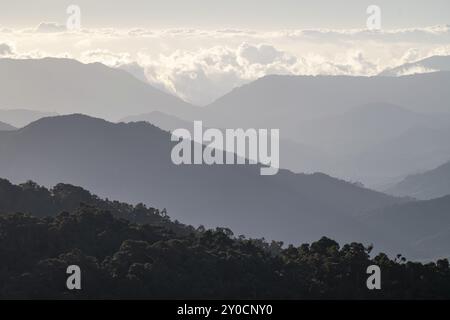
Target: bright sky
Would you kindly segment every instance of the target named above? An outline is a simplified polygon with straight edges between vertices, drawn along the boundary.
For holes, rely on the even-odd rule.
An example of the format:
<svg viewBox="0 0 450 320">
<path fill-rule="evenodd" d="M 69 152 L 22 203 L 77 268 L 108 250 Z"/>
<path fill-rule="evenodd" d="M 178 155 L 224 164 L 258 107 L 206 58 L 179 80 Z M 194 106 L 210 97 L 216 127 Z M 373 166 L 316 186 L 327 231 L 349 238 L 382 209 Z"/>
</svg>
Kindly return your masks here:
<svg viewBox="0 0 450 320">
<path fill-rule="evenodd" d="M 110 27 L 119 28 L 140 27 L 161 28 L 188 27 L 205 29 L 231 27 L 259 29 L 300 28 L 360 28 L 365 26 L 365 9 L 374 3 L 383 9 L 385 28 L 399 28 L 425 26 L 448 23 L 450 19 L 450 2 L 446 0 L 349 0 L 342 1 L 330 0 L 203 0 L 133 0 L 121 1 L 99 0 L 41 0 L 37 1 L 19 0 L 0 0 L 0 24 L 12 27 L 21 27 L 35 25 L 43 21 L 65 22 L 65 10 L 69 4 L 77 4 L 83 9 L 85 27 Z"/>
</svg>

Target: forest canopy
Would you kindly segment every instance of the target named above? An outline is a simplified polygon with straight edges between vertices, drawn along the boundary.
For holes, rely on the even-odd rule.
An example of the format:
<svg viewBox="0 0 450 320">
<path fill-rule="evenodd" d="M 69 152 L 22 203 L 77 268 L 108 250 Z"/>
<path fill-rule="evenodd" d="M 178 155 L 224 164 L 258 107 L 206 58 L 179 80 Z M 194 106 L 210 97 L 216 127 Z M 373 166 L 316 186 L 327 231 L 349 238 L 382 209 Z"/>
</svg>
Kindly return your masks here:
<svg viewBox="0 0 450 320">
<path fill-rule="evenodd" d="M 358 243 L 341 245 L 325 236 L 314 243 L 297 246 L 237 236 L 227 228 L 206 229 L 202 227 L 195 228 L 172 221 L 165 212 L 142 205 L 134 206 L 98 198 L 81 188 L 61 183 L 50 190 L 31 182 L 15 186 L 6 180 L 0 180 L 0 299 L 19 298 L 176 298 L 291 299 L 363 299 L 439 299 L 450 298 L 450 267 L 446 259 L 425 263 L 407 261 L 400 255 L 392 259 L 382 253 L 372 257 L 371 248 Z M 70 265 L 79 265 L 82 272 L 82 290 L 69 291 L 66 287 L 66 268 Z M 366 267 L 376 264 L 382 269 L 382 290 L 368 290 L 366 286 Z"/>
</svg>

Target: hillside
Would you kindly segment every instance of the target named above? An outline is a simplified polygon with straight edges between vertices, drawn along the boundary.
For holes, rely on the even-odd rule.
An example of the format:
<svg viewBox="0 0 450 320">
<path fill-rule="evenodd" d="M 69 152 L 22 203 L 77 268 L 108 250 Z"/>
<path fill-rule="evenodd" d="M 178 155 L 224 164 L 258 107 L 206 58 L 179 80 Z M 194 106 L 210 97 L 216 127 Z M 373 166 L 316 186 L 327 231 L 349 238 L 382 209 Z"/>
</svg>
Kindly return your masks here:
<svg viewBox="0 0 450 320">
<path fill-rule="evenodd" d="M 19 130 L 0 134 L 0 175 L 14 182 L 22 182 L 30 179 L 49 187 L 61 182 L 79 185 L 93 191 L 100 196 L 136 204 L 141 202 L 149 205 L 167 209 L 172 217 L 193 225 L 221 226 L 233 228 L 238 233 L 271 239 L 278 239 L 295 243 L 311 240 L 326 234 L 334 237 L 340 241 L 361 239 L 365 241 L 380 240 L 375 234 L 369 235 L 366 229 L 355 220 L 354 216 L 368 210 L 404 201 L 322 174 L 297 174 L 284 170 L 273 176 L 261 176 L 257 165 L 185 165 L 177 166 L 172 163 L 170 156 L 173 144 L 168 133 L 144 122 L 115 124 L 81 115 L 73 115 L 41 119 Z"/>
<path fill-rule="evenodd" d="M 15 185 L 5 179 L 0 179 L 0 213 L 13 213 L 18 212 L 32 215 L 36 217 L 40 217 L 55 216 L 62 212 L 71 212 L 81 207 L 86 208 L 95 208 L 109 212 L 115 217 L 119 219 L 124 219 L 134 223 L 143 224 L 149 224 L 156 227 L 163 227 L 177 234 L 189 234 L 194 228 L 171 221 L 167 213 L 140 203 L 134 206 L 129 204 L 117 201 L 111 201 L 107 199 L 102 199 L 86 190 L 80 187 L 67 184 L 60 183 L 49 189 L 39 185 L 32 181 L 28 181 L 19 185 Z"/>
<path fill-rule="evenodd" d="M 13 126 L 7 123 L 0 121 L 0 131 L 8 131 L 15 130 L 17 129 Z"/>
<path fill-rule="evenodd" d="M 437 257 L 450 257 L 450 243 L 444 240 L 450 238 L 450 196 L 445 197 L 424 201 L 415 201 L 374 210 L 361 217 L 362 221 L 377 230 L 383 230 L 384 234 L 389 235 L 394 237 L 392 243 L 403 243 L 403 247 L 410 246 L 417 250 L 421 259 L 433 259 Z M 402 252 L 402 246 L 396 248 L 397 252 Z"/>
<path fill-rule="evenodd" d="M 292 166 L 297 172 L 310 171 L 323 171 L 333 176 L 355 181 L 359 181 L 371 187 L 393 183 L 409 174 L 429 169 L 435 166 L 444 158 L 448 159 L 450 155 L 448 148 L 440 142 L 450 133 L 450 110 L 445 102 L 449 99 L 450 72 L 437 72 L 397 77 L 313 76 L 294 76 L 276 75 L 266 76 L 241 87 L 235 89 L 199 111 L 182 118 L 184 120 L 203 120 L 206 126 L 222 128 L 280 128 L 280 139 L 303 145 L 328 156 L 327 162 L 314 167 Z M 417 154 L 421 149 L 413 147 L 416 138 L 414 134 L 408 139 L 408 132 L 422 130 L 436 130 L 441 137 L 427 142 L 434 153 Z M 293 152 L 287 163 L 301 161 L 303 151 Z M 387 156 L 392 157 L 395 161 L 383 161 Z M 390 148 L 388 153 L 382 151 L 384 145 Z M 408 155 L 409 161 L 403 161 L 403 155 Z M 402 144 L 395 143 L 403 138 Z"/>
<path fill-rule="evenodd" d="M 404 196 L 406 195 L 420 199 L 428 199 L 440 197 L 450 194 L 450 161 L 434 169 L 419 174 L 408 176 L 402 181 L 391 187 L 386 190 L 387 193 Z"/>
<path fill-rule="evenodd" d="M 44 110 L 51 110 L 59 114 L 63 114 L 79 112 L 114 120 L 119 119 L 130 114 L 161 110 L 169 113 L 178 110 L 182 113 L 195 108 L 178 98 L 154 88 L 122 70 L 110 68 L 100 63 L 84 64 L 77 61 L 68 59 L 46 58 L 42 59 L 0 59 L 0 86 L 2 90 L 0 97 L 0 107 L 11 109 L 24 108 L 37 111 Z"/>
<path fill-rule="evenodd" d="M 335 240 L 323 237 L 313 243 L 296 246 L 233 235 L 232 230 L 221 228 L 191 230 L 187 233 L 174 233 L 169 227 L 175 225 L 166 218 L 164 225 L 136 224 L 111 214 L 108 208 L 117 213 L 117 209 L 138 210 L 129 205 L 101 200 L 77 187 L 61 184 L 49 191 L 30 182 L 16 187 L 1 179 L 0 184 L 0 205 L 5 212 L 0 212 L 0 260 L 2 261 L 0 299 L 162 299 L 283 299 L 449 299 L 450 273 L 448 259 L 423 264 L 409 261 L 398 255 L 394 260 L 382 253 L 370 256 L 373 248 L 354 242 L 340 246 Z M 382 290 L 366 290 L 367 267 L 374 264 L 381 268 L 383 277 Z M 70 264 L 79 266 L 82 273 L 82 290 L 66 290 L 67 268 Z M 24 202 L 40 212 L 38 217 L 28 214 L 7 212 L 18 210 Z M 48 216 L 44 214 L 48 199 L 65 210 L 56 216 L 49 206 Z M 81 196 L 104 208 L 83 204 L 75 206 Z M 13 195 L 15 202 L 6 204 L 7 196 Z M 140 209 L 154 215 L 153 209 Z"/>
<path fill-rule="evenodd" d="M 289 139 L 280 139 L 280 167 L 298 173 L 332 172 L 331 171 L 333 160 L 331 160 L 329 155 L 321 151 L 302 143 L 295 142 Z M 135 122 L 144 121 L 154 125 L 163 130 L 171 132 L 176 129 L 180 128 L 184 128 L 192 131 L 194 127 L 192 121 L 181 120 L 180 118 L 170 115 L 165 114 L 161 112 L 156 111 L 150 113 L 126 117 L 120 121 L 129 122 Z M 225 133 L 224 129 L 215 128 L 220 130 Z"/>
<path fill-rule="evenodd" d="M 438 72 L 434 73 L 397 77 L 312 76 L 288 76 L 274 75 L 264 77 L 234 90 L 210 104 L 207 108 L 206 118 L 217 123 L 225 123 L 229 125 L 250 126 L 280 126 L 287 129 L 292 129 L 299 121 L 306 120 L 321 116 L 334 115 L 348 111 L 355 107 L 382 101 L 395 105 L 401 106 L 410 111 L 422 113 L 448 112 L 448 107 L 444 102 L 450 98 L 450 92 L 446 89 L 450 83 L 450 72 Z"/>
</svg>

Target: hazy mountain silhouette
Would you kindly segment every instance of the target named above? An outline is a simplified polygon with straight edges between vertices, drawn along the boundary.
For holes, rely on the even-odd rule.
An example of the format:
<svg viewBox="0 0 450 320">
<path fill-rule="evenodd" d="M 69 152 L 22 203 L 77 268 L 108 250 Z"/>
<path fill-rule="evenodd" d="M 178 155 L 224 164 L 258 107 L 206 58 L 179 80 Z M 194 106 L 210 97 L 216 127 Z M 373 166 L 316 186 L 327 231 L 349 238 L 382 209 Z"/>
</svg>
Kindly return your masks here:
<svg viewBox="0 0 450 320">
<path fill-rule="evenodd" d="M 341 240 L 355 240 L 384 242 L 376 233 L 370 233 L 365 226 L 357 221 L 355 216 L 368 210 L 404 201 L 339 180 L 323 174 L 296 174 L 282 169 L 276 176 L 260 176 L 259 167 L 246 165 L 221 165 L 217 166 L 195 165 L 176 166 L 171 162 L 170 155 L 173 144 L 170 140 L 170 134 L 144 122 L 115 124 L 81 115 L 71 115 L 41 119 L 17 131 L 0 133 L 0 175 L 15 182 L 22 182 L 30 179 L 48 186 L 61 182 L 71 183 L 85 187 L 101 196 L 133 203 L 141 202 L 161 208 L 166 207 L 170 216 L 191 224 L 202 224 L 231 227 L 239 233 L 298 243 L 325 234 Z M 388 246 L 379 244 L 381 249 Z"/>
<path fill-rule="evenodd" d="M 444 196 L 445 195 L 450 195 L 450 162 L 448 162 L 432 170 L 422 173 L 409 176 L 402 181 L 386 190 L 387 193 L 398 195 L 406 195 L 420 199 L 430 199 Z"/>
<path fill-rule="evenodd" d="M 450 241 L 444 241 L 450 239 L 450 195 L 445 197 L 424 201 L 415 201 L 374 210 L 360 219 L 377 230 L 383 230 L 384 234 L 392 239 L 393 248 L 390 249 L 398 252 L 402 252 L 402 247 L 411 247 L 415 250 L 416 258 L 431 259 L 435 257 L 446 257 L 450 256 Z M 394 246 L 401 243 L 399 247 Z"/>
<path fill-rule="evenodd" d="M 386 183 L 397 177 L 403 177 L 411 173 L 435 166 L 450 157 L 450 149 L 446 138 L 450 132 L 450 114 L 422 114 L 406 110 L 405 108 L 385 103 L 372 103 L 357 107 L 338 115 L 316 118 L 309 121 L 300 122 L 295 136 L 310 145 L 327 153 L 334 162 L 324 170 L 330 174 L 355 180 L 361 180 L 372 186 L 382 183 Z"/>
<path fill-rule="evenodd" d="M 434 167 L 450 157 L 450 149 L 446 138 L 450 132 L 450 114 L 428 114 L 413 112 L 396 105 L 380 102 L 375 102 L 352 108 L 342 113 L 305 120 L 299 119 L 295 127 L 287 135 L 285 128 L 281 126 L 280 159 L 281 167 L 298 172 L 325 172 L 335 176 L 356 181 L 361 181 L 373 187 L 399 181 L 409 174 Z M 128 121 L 147 121 L 166 130 L 172 130 L 176 128 L 192 128 L 192 122 L 158 112 L 124 118 Z M 255 119 L 260 118 L 259 114 L 255 113 Z M 197 120 L 203 117 L 197 115 Z M 208 109 L 204 109 L 207 114 Z"/>
<path fill-rule="evenodd" d="M 446 71 L 450 71 L 450 56 L 433 56 L 411 63 L 407 63 L 394 68 L 387 69 L 380 73 L 380 76 L 396 76 L 426 72 Z"/>
<path fill-rule="evenodd" d="M 128 116 L 123 118 L 119 121 L 126 122 L 124 123 L 145 121 L 154 125 L 163 130 L 172 132 L 174 130 L 180 128 L 184 128 L 189 130 L 193 130 L 193 122 L 191 121 L 181 119 L 173 115 L 171 115 L 158 111 L 154 111 L 149 113 Z"/>
<path fill-rule="evenodd" d="M 377 163 L 379 159 L 387 157 L 401 158 L 403 154 L 414 154 L 413 150 L 402 149 L 414 144 L 413 138 L 391 150 L 393 154 L 380 151 L 382 144 L 396 144 L 390 139 L 401 139 L 410 130 L 418 130 L 422 127 L 447 131 L 450 126 L 450 118 L 446 101 L 450 100 L 450 72 L 437 72 L 435 73 L 398 77 L 304 76 L 267 76 L 236 89 L 216 101 L 202 110 L 202 115 L 194 114 L 191 119 L 201 117 L 210 127 L 279 128 L 281 137 L 308 146 L 331 156 L 332 163 L 328 168 L 321 166 L 326 173 L 352 180 L 360 180 L 369 185 L 376 185 L 392 182 L 393 177 L 403 176 L 427 168 L 430 163 L 426 161 L 403 161 L 401 172 L 396 172 L 398 166 L 387 163 L 385 167 L 380 167 Z M 435 155 L 438 159 L 450 157 L 445 147 L 440 153 Z M 443 149 L 437 140 L 437 144 L 431 143 L 435 150 Z M 370 155 L 370 164 L 358 162 Z M 355 168 L 355 164 L 368 168 L 368 172 Z M 372 148 L 378 152 L 371 152 Z"/>
<path fill-rule="evenodd" d="M 0 59 L 0 85 L 2 92 L 0 99 L 0 106 L 7 108 L 25 108 L 35 110 L 53 110 L 59 114 L 79 112 L 116 120 L 128 115 L 147 112 L 154 110 L 163 110 L 168 113 L 175 112 L 174 110 L 189 111 L 192 106 L 178 98 L 154 88 L 136 78 L 127 72 L 119 69 L 110 68 L 100 63 L 85 64 L 69 59 L 46 58 L 25 60 L 9 59 Z"/>
<path fill-rule="evenodd" d="M 344 113 L 312 119 L 307 121 L 300 121 L 295 136 L 304 141 L 339 153 L 351 153 L 395 137 L 403 133 L 407 130 L 423 122 L 425 116 L 406 110 L 405 108 L 387 103 L 379 102 L 375 103 L 370 103 L 360 106 L 352 108 Z M 450 128 L 450 115 L 448 124 Z"/>
<path fill-rule="evenodd" d="M 0 121 L 0 131 L 6 131 L 15 130 L 18 129 L 13 126 L 7 123 Z"/>
<path fill-rule="evenodd" d="M 0 120 L 10 124 L 18 128 L 20 128 L 32 122 L 44 117 L 52 116 L 56 116 L 56 113 L 46 112 L 35 111 L 23 109 L 17 109 L 1 110 L 0 108 Z"/>
<path fill-rule="evenodd" d="M 436 72 L 433 73 L 399 77 L 379 77 L 329 76 L 296 76 L 276 75 L 266 76 L 251 83 L 235 89 L 208 106 L 206 117 L 215 123 L 248 127 L 282 127 L 290 132 L 298 126 L 299 121 L 306 120 L 316 117 L 342 113 L 358 106 L 381 101 L 401 106 L 408 110 L 422 113 L 443 112 L 448 112 L 446 101 L 449 101 L 450 93 L 448 89 L 450 82 L 450 72 Z"/>
<path fill-rule="evenodd" d="M 334 162 L 329 155 L 322 151 L 301 143 L 295 142 L 289 139 L 280 139 L 280 167 L 299 173 L 330 172 L 329 171 L 332 167 Z M 124 122 L 129 122 L 146 121 L 164 130 L 172 132 L 174 130 L 178 128 L 184 128 L 193 131 L 193 121 L 187 121 L 171 115 L 168 115 L 158 111 L 155 111 L 150 113 L 126 117 L 121 120 Z M 224 133 L 224 128 L 220 130 Z"/>
<path fill-rule="evenodd" d="M 352 159 L 351 167 L 347 169 L 362 172 L 376 183 L 382 183 L 390 180 L 389 177 L 399 181 L 398 177 L 405 177 L 413 173 L 422 172 L 428 168 L 433 168 L 450 158 L 450 146 L 448 142 L 448 138 L 450 130 L 440 130 L 427 127 L 415 127 L 410 129 L 401 135 L 395 138 L 387 140 L 382 143 L 369 147 L 358 155 Z"/>
<path fill-rule="evenodd" d="M 301 76 L 268 76 L 236 89 L 205 108 L 194 107 L 141 81 L 124 71 L 110 68 L 98 63 L 84 65 L 74 60 L 48 58 L 37 60 L 0 59 L 0 84 L 4 90 L 0 100 L 0 105 L 9 108 L 25 107 L 38 110 L 54 110 L 60 113 L 79 112 L 114 120 L 120 119 L 131 114 L 144 114 L 156 110 L 186 120 L 204 120 L 206 127 L 229 128 L 279 128 L 286 153 L 281 158 L 281 165 L 297 172 L 311 172 L 320 171 L 351 180 L 359 180 L 369 185 L 390 183 L 393 176 L 399 177 L 435 166 L 441 161 L 450 157 L 446 148 L 442 148 L 438 140 L 430 144 L 436 152 L 431 160 L 413 159 L 402 164 L 386 163 L 385 167 L 378 166 L 378 160 L 387 154 L 379 151 L 384 144 L 392 145 L 409 131 L 417 121 L 423 127 L 432 112 L 448 111 L 448 106 L 442 101 L 448 101 L 450 94 L 448 90 L 450 73 L 442 72 L 401 77 Z M 402 150 L 406 146 L 413 146 L 413 138 L 392 149 L 390 157 L 402 159 L 402 155 L 415 154 L 414 150 Z M 18 127 L 22 126 L 17 124 L 0 117 L 0 120 Z M 433 118 L 439 120 L 450 117 L 438 115 Z M 400 166 L 401 172 L 396 171 Z"/>
</svg>

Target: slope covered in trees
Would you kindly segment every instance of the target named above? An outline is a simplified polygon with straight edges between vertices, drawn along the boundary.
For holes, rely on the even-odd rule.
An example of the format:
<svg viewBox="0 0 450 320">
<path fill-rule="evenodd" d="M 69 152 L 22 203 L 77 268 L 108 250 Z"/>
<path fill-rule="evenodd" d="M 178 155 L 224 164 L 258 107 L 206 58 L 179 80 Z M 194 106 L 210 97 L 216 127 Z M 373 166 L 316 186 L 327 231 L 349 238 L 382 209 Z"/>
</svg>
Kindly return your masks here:
<svg viewBox="0 0 450 320">
<path fill-rule="evenodd" d="M 202 228 L 194 229 L 172 222 L 156 210 L 99 199 L 80 188 L 61 184 L 49 191 L 32 183 L 14 186 L 2 179 L 0 186 L 1 199 L 0 230 L 0 298 L 235 298 L 300 298 L 304 299 L 323 298 L 396 298 L 450 298 L 450 271 L 447 259 L 425 264 L 406 261 L 400 256 L 391 261 L 384 253 L 371 258 L 371 248 L 358 243 L 347 244 L 341 247 L 337 242 L 325 237 L 315 242 L 298 246 L 284 246 L 276 242 L 268 243 L 262 239 L 249 239 L 242 236 L 235 237 L 231 230 L 222 228 L 206 230 Z M 66 289 L 66 267 L 74 264 L 80 266 L 82 273 L 82 291 L 70 291 Z M 380 266 L 382 273 L 382 290 L 369 291 L 366 286 L 366 267 L 373 264 Z M 137 224 L 131 218 L 139 209 L 151 219 Z M 35 216 L 24 213 L 6 213 L 19 211 L 33 213 L 33 207 L 37 211 Z M 54 215 L 59 210 L 64 212 Z"/>
<path fill-rule="evenodd" d="M 193 228 L 180 223 L 171 221 L 165 210 L 159 210 L 140 203 L 134 206 L 129 204 L 117 201 L 111 201 L 107 199 L 101 199 L 83 188 L 67 184 L 61 183 L 50 189 L 40 186 L 32 181 L 17 185 L 14 185 L 5 179 L 0 179 L 0 213 L 17 212 L 31 214 L 38 217 L 54 216 L 63 211 L 72 211 L 82 206 L 90 206 L 110 212 L 116 218 L 129 220 L 134 223 L 142 224 L 144 223 L 169 229 L 177 233 L 184 234 L 190 232 Z"/>
<path fill-rule="evenodd" d="M 260 165 L 175 165 L 170 156 L 176 142 L 171 141 L 171 134 L 147 123 L 114 123 L 78 114 L 41 119 L 13 132 L 0 132 L 0 176 L 19 184 L 30 179 L 46 186 L 53 186 L 60 182 L 67 182 L 84 187 L 98 195 L 134 204 L 142 202 L 160 208 L 166 208 L 172 217 L 193 225 L 202 224 L 209 227 L 224 226 L 231 228 L 237 233 L 255 237 L 264 237 L 298 244 L 315 240 L 324 234 L 341 241 L 372 241 L 379 247 L 384 240 L 354 219 L 354 215 L 370 210 L 405 201 L 340 180 L 321 173 L 311 174 L 295 174 L 284 169 L 272 176 L 260 176 Z"/>
</svg>

